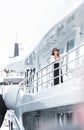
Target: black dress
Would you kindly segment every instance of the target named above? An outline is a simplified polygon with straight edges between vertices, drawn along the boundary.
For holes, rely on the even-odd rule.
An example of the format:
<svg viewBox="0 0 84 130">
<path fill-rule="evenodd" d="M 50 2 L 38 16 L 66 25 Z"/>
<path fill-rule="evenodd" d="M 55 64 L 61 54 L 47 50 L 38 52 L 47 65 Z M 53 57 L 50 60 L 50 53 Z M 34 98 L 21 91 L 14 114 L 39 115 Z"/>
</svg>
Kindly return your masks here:
<svg viewBox="0 0 84 130">
<path fill-rule="evenodd" d="M 2 97 L 2 95 L 0 95 L 0 128 L 2 124 L 4 119 L 5 113 L 6 115 L 7 108 L 4 101 Z"/>
<path fill-rule="evenodd" d="M 59 63 L 54 63 L 54 85 L 60 84 L 59 83 L 60 79 L 59 74 Z M 63 82 L 63 76 L 61 75 L 61 83 Z M 61 73 L 62 74 L 62 70 L 61 69 Z"/>
</svg>

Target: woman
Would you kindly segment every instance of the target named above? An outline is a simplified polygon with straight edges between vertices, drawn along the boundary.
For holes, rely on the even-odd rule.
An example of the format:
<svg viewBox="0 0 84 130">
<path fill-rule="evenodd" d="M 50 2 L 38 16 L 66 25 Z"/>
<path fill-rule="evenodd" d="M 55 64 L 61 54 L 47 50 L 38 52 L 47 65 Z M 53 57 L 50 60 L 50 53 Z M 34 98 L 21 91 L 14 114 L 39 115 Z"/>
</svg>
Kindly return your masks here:
<svg viewBox="0 0 84 130">
<path fill-rule="evenodd" d="M 62 61 L 59 62 L 59 49 L 55 48 L 52 50 L 52 57 L 51 57 L 51 60 L 52 62 L 57 61 L 54 63 L 54 85 L 59 84 L 61 79 L 61 84 L 63 82 L 62 70 L 60 71 L 60 68 L 59 68 L 60 66 L 58 65 L 63 62 Z M 58 76 L 61 74 L 61 77 Z M 60 72 L 61 72 L 61 73 Z"/>
</svg>

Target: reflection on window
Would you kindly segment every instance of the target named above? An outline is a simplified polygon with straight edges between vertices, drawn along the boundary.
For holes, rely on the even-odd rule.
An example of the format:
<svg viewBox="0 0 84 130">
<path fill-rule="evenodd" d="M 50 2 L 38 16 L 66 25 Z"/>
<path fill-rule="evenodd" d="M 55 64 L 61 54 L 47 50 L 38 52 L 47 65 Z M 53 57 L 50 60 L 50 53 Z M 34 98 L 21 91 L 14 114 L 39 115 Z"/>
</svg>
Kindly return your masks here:
<svg viewBox="0 0 84 130">
<path fill-rule="evenodd" d="M 73 71 L 75 68 L 75 60 L 74 62 L 75 56 L 75 52 L 72 52 L 68 54 L 67 59 L 67 71 L 72 72 L 73 72 Z M 69 41 L 67 43 L 67 52 L 74 48 L 74 39 L 73 39 Z M 70 74 L 70 73 L 69 72 L 69 74 Z"/>
<path fill-rule="evenodd" d="M 67 43 L 67 52 L 74 48 L 74 39 L 73 39 L 69 41 Z"/>
<path fill-rule="evenodd" d="M 60 48 L 59 51 L 60 54 L 63 54 L 64 52 L 64 48 Z"/>
<path fill-rule="evenodd" d="M 30 54 L 29 59 L 30 64 L 32 64 L 32 54 L 31 56 Z"/>
</svg>

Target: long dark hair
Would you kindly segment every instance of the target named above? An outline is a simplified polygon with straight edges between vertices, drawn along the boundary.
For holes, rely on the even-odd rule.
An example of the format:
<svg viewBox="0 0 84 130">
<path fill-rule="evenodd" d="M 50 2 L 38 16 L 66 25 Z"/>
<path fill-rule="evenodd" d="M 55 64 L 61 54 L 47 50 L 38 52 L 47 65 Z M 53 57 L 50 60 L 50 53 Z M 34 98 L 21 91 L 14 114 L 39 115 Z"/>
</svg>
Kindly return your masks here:
<svg viewBox="0 0 84 130">
<path fill-rule="evenodd" d="M 53 48 L 51 55 L 54 55 L 54 51 L 57 51 L 58 52 L 57 55 L 59 56 L 59 49 L 55 48 Z"/>
</svg>

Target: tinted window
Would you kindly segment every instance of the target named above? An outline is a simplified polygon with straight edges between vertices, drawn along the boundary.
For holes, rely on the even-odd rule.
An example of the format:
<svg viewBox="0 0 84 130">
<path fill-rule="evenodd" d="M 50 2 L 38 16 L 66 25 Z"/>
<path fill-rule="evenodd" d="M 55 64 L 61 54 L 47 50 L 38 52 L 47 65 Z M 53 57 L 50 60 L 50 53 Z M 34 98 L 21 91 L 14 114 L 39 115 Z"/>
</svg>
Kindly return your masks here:
<svg viewBox="0 0 84 130">
<path fill-rule="evenodd" d="M 74 48 L 74 39 L 73 39 L 67 42 L 67 52 L 72 49 Z"/>
</svg>

